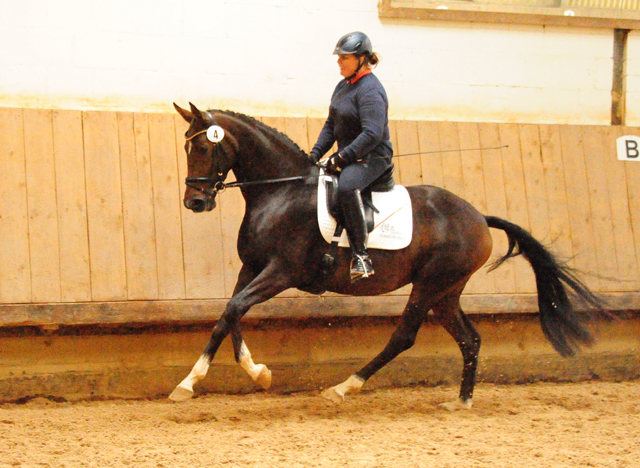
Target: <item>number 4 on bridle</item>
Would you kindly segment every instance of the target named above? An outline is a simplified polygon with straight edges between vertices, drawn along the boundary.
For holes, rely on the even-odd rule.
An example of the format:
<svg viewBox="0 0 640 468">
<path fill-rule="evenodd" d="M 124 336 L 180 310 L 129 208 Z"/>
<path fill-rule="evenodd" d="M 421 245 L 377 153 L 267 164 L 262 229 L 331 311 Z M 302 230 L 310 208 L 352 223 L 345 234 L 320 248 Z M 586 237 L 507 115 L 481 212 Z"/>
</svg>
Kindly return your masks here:
<svg viewBox="0 0 640 468">
<path fill-rule="evenodd" d="M 325 291 L 357 296 L 368 296 L 388 293 L 411 283 L 413 287 L 399 324 L 385 348 L 369 363 L 344 382 L 325 391 L 322 395 L 336 402 L 342 401 L 347 393 L 359 390 L 368 379 L 402 352 L 411 347 L 422 324 L 430 311 L 458 344 L 464 361 L 459 399 L 444 406 L 450 409 L 471 407 L 481 338 L 460 308 L 460 296 L 468 280 L 489 258 L 492 248 L 491 228 L 503 230 L 509 238 L 509 250 L 493 267 L 518 254 L 527 259 L 535 272 L 542 329 L 554 348 L 563 356 L 572 356 L 579 345 L 589 345 L 594 341 L 567 297 L 568 289 L 597 311 L 602 309 L 602 302 L 555 259 L 553 255 L 525 230 L 500 218 L 482 215 L 468 203 L 450 192 L 433 186 L 408 186 L 413 214 L 413 233 L 411 243 L 401 250 L 369 250 L 377 271 L 371 278 L 355 283 L 351 282 L 348 271 L 351 255 L 349 249 L 339 248 L 335 260 L 337 268 L 331 275 L 324 276 L 322 260 L 329 246 L 320 233 L 316 213 L 317 186 L 307 181 L 317 179 L 319 170 L 288 137 L 250 117 L 226 111 L 200 111 L 191 103 L 189 111 L 175 106 L 180 115 L 189 123 L 185 147 L 189 166 L 183 205 L 196 213 L 214 209 L 216 195 L 225 185 L 227 174 L 233 170 L 246 203 L 246 210 L 239 233 L 238 252 L 242 264 L 233 295 L 213 330 L 210 340 L 190 374 L 176 388 L 169 398 L 182 401 L 193 395 L 193 385 L 204 377 L 222 341 L 230 334 L 237 362 L 264 388 L 270 387 L 271 373 L 264 364 L 255 364 L 241 334 L 240 319 L 255 305 L 266 301 L 291 287 L 317 295 Z M 209 139 L 206 132 L 215 126 L 224 136 L 216 142 Z"/>
</svg>

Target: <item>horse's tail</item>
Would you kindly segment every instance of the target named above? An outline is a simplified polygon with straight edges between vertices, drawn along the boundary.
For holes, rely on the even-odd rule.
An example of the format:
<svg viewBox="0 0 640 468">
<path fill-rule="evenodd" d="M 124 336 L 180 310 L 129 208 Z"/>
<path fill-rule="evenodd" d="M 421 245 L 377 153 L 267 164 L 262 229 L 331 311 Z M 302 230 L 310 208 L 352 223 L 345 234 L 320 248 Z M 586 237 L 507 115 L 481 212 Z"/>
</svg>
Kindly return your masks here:
<svg viewBox="0 0 640 468">
<path fill-rule="evenodd" d="M 591 345 L 594 340 L 590 332 L 583 326 L 581 318 L 576 314 L 567 293 L 566 285 L 575 296 L 590 308 L 603 311 L 604 302 L 593 293 L 573 274 L 571 269 L 564 265 L 560 264 L 553 254 L 549 251 L 527 231 L 516 225 L 500 218 L 489 216 L 484 216 L 490 228 L 500 229 L 507 234 L 509 243 L 508 252 L 491 266 L 491 270 L 495 269 L 511 257 L 521 255 L 528 260 L 534 271 L 538 294 L 538 302 L 542 329 L 546 337 L 557 351 L 563 356 L 573 356 L 579 345 Z"/>
</svg>

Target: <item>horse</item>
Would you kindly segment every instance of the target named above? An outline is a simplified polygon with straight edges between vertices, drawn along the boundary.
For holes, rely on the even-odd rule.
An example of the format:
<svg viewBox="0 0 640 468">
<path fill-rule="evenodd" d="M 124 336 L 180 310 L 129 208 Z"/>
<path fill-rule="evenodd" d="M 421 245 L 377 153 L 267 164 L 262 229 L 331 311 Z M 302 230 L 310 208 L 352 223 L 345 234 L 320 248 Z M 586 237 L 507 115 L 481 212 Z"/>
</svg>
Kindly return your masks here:
<svg viewBox="0 0 640 468">
<path fill-rule="evenodd" d="M 320 170 L 289 137 L 251 117 L 230 111 L 215 110 L 201 111 L 191 103 L 189 111 L 174 104 L 175 110 L 190 124 L 185 136 L 188 171 L 183 205 L 197 214 L 215 209 L 217 193 L 233 184 L 224 184 L 228 174 L 232 169 L 246 204 L 246 210 L 239 232 L 237 250 L 242 264 L 232 296 L 214 327 L 209 342 L 189 374 L 169 396 L 174 401 L 186 400 L 194 394 L 193 385 L 204 377 L 222 341 L 230 334 L 236 362 L 263 388 L 268 389 L 271 383 L 271 371 L 263 364 L 255 364 L 241 333 L 240 320 L 255 305 L 266 301 L 291 287 L 317 295 L 326 291 L 353 296 L 369 296 L 387 293 L 412 283 L 410 296 L 396 328 L 383 350 L 361 369 L 345 381 L 322 392 L 322 396 L 339 404 L 347 393 L 359 391 L 365 382 L 402 352 L 411 348 L 430 311 L 457 343 L 464 361 L 458 400 L 441 404 L 448 409 L 471 408 L 481 337 L 460 307 L 460 297 L 469 278 L 488 261 L 493 244 L 489 228 L 505 231 L 508 238 L 508 251 L 491 266 L 495 269 L 510 258 L 520 254 L 529 262 L 535 274 L 541 325 L 544 335 L 561 356 L 573 356 L 580 346 L 593 344 L 594 339 L 571 300 L 578 299 L 589 308 L 602 311 L 602 301 L 546 248 L 526 230 L 506 220 L 481 214 L 471 204 L 445 189 L 425 185 L 408 187 L 413 213 L 412 241 L 401 250 L 369 250 L 377 272 L 371 278 L 352 283 L 349 276 L 350 250 L 338 248 L 335 271 L 328 274 L 323 269 L 323 258 L 329 246 L 321 235 L 317 219 L 317 183 Z"/>
</svg>

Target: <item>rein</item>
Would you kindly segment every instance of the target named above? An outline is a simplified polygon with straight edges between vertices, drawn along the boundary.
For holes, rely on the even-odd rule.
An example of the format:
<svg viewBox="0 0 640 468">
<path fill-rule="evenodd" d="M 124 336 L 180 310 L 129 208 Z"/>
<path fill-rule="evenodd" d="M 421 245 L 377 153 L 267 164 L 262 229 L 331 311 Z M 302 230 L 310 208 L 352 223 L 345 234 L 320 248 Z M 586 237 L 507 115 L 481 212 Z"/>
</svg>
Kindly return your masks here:
<svg viewBox="0 0 640 468">
<path fill-rule="evenodd" d="M 316 178 L 312 176 L 291 176 L 293 177 L 243 182 L 235 181 L 227 184 L 221 181 L 216 182 L 212 190 L 208 191 L 200 187 L 193 185 L 193 183 L 211 183 L 212 179 L 208 177 L 191 177 L 186 181 L 186 185 L 196 190 L 206 194 L 213 195 L 223 191 L 227 188 L 243 187 L 257 185 L 269 184 L 301 180 L 307 181 Z"/>
</svg>

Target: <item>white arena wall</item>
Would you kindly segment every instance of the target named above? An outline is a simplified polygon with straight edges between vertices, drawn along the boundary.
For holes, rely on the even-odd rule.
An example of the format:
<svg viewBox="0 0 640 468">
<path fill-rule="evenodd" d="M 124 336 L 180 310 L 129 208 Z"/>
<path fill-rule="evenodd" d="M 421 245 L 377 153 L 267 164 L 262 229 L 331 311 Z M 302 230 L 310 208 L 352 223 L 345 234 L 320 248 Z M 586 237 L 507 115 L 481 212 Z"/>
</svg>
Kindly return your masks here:
<svg viewBox="0 0 640 468">
<path fill-rule="evenodd" d="M 379 18 L 377 0 L 253 0 L 162 0 L 114 0 L 107 2 L 80 0 L 27 0 L 20 2 L 0 0 L 0 107 L 170 112 L 173 100 L 185 106 L 189 100 L 203 107 L 230 109 L 252 115 L 290 117 L 325 117 L 330 95 L 340 76 L 331 50 L 341 34 L 359 29 L 369 34 L 382 60 L 376 72 L 385 85 L 391 101 L 390 118 L 397 119 L 584 124 L 608 125 L 610 121 L 613 54 L 613 30 L 607 29 L 430 21 L 387 20 Z M 627 73 L 627 125 L 640 125 L 640 37 L 634 30 L 629 35 Z"/>
</svg>

